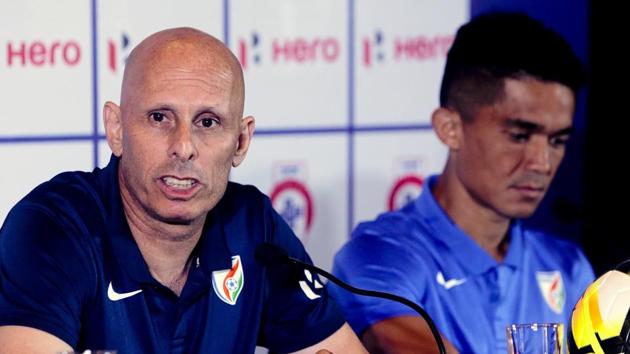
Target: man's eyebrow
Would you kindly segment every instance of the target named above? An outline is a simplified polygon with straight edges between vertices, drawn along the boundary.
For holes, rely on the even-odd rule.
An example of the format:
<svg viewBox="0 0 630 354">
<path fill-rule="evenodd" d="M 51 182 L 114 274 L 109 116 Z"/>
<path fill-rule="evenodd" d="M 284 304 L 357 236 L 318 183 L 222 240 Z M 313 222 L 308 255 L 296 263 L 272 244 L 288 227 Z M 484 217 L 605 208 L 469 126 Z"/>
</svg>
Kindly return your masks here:
<svg viewBox="0 0 630 354">
<path fill-rule="evenodd" d="M 519 128 L 525 130 L 529 132 L 540 132 L 544 130 L 544 126 L 538 124 L 521 118 L 511 118 L 504 121 L 504 125 L 507 127 L 514 127 Z M 573 130 L 573 125 L 566 127 L 552 133 L 550 134 L 556 136 L 561 135 L 567 135 L 571 134 Z"/>
<path fill-rule="evenodd" d="M 148 111 L 156 111 L 160 110 L 169 111 L 174 111 L 174 112 L 178 110 L 175 105 L 167 103 L 162 103 L 147 107 L 145 110 Z M 216 115 L 220 115 L 219 111 L 216 107 L 212 106 L 206 106 L 198 109 L 194 112 L 195 115 L 199 115 L 205 113 L 211 113 Z"/>
<path fill-rule="evenodd" d="M 510 118 L 504 121 L 504 125 L 507 127 L 514 127 L 533 132 L 536 131 L 541 131 L 543 130 L 543 126 L 523 119 L 521 118 Z"/>
<path fill-rule="evenodd" d="M 159 104 L 155 105 L 149 106 L 145 108 L 145 111 L 149 112 L 154 111 L 172 111 L 174 110 L 171 105 L 167 104 Z"/>
<path fill-rule="evenodd" d="M 573 131 L 573 126 L 569 126 L 569 127 L 562 129 L 552 133 L 551 135 L 556 136 L 566 135 L 570 135 Z"/>
</svg>

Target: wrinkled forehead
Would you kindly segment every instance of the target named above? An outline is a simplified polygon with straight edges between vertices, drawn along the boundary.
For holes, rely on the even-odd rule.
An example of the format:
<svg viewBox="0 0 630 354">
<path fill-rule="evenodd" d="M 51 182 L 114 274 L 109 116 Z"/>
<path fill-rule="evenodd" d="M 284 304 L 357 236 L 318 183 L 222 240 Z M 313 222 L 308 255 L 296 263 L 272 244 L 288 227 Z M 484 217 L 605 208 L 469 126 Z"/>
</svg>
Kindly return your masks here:
<svg viewBox="0 0 630 354">
<path fill-rule="evenodd" d="M 182 30 L 161 32 L 149 37 L 135 48 L 130 55 L 124 72 L 121 96 L 121 104 L 130 99 L 136 90 L 159 78 L 177 73 L 186 73 L 204 80 L 212 81 L 230 91 L 238 97 L 242 97 L 243 85 L 242 73 L 238 62 L 229 50 L 219 41 L 213 37 L 194 30 Z"/>
</svg>

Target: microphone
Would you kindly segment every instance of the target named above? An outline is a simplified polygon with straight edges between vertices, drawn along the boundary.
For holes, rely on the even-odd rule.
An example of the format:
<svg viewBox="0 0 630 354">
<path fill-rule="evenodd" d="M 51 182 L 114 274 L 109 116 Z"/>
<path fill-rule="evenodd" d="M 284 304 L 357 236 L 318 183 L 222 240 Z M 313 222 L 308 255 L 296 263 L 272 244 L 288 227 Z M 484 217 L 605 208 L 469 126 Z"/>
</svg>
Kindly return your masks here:
<svg viewBox="0 0 630 354">
<path fill-rule="evenodd" d="M 289 256 L 287 251 L 280 247 L 271 243 L 262 243 L 256 248 L 255 257 L 258 262 L 265 266 L 274 266 L 288 264 L 302 268 L 323 276 L 347 291 L 360 295 L 374 297 L 382 298 L 401 303 L 415 310 L 427 323 L 436 342 L 440 354 L 446 354 L 445 346 L 435 324 L 427 312 L 417 304 L 403 297 L 393 294 L 377 291 L 369 290 L 353 287 L 324 270 L 320 268 Z"/>
</svg>

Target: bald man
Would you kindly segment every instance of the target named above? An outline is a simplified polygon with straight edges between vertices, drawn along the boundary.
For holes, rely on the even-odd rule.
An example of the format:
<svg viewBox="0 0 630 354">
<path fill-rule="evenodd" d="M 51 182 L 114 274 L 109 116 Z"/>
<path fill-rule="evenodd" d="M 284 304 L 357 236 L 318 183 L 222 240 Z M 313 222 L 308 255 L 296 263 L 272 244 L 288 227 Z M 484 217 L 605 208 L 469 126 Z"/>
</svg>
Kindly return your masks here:
<svg viewBox="0 0 630 354">
<path fill-rule="evenodd" d="M 311 262 L 297 238 L 272 208 L 269 199 L 253 187 L 228 182 L 229 170 L 244 161 L 254 129 L 254 117 L 243 117 L 244 85 L 240 63 L 220 41 L 202 32 L 187 27 L 159 32 L 142 41 L 131 53 L 124 74 L 120 106 L 108 101 L 103 110 L 106 137 L 113 154 L 107 167 L 90 172 L 65 172 L 36 188 L 12 209 L 0 232 L 0 353 L 54 353 L 64 350 L 109 349 L 124 353 L 252 353 L 257 344 L 273 351 L 314 353 L 319 350 L 348 353 L 365 351 L 316 279 L 281 267 L 265 268 L 254 260 L 256 245 L 270 241 L 289 251 L 291 256 Z M 303 280 L 311 290 L 297 286 Z"/>
</svg>

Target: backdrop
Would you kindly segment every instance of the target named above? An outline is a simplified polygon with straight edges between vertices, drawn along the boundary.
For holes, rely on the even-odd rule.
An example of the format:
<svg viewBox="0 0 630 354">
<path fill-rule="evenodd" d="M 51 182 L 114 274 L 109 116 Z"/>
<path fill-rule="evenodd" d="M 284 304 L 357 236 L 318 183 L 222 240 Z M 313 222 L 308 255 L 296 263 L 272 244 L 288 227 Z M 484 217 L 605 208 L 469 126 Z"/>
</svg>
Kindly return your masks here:
<svg viewBox="0 0 630 354">
<path fill-rule="evenodd" d="M 0 223 L 13 205 L 36 185 L 65 170 L 89 170 L 107 163 L 111 154 L 104 137 L 100 111 L 105 100 L 118 102 L 123 69 L 130 50 L 148 35 L 163 28 L 193 26 L 221 38 L 238 57 L 244 69 L 246 85 L 245 114 L 255 115 L 257 130 L 246 162 L 230 174 L 233 181 L 254 185 L 270 196 L 274 206 L 299 236 L 319 266 L 330 269 L 335 251 L 346 241 L 353 227 L 360 221 L 372 218 L 384 211 L 397 208 L 418 195 L 427 176 L 441 170 L 447 154 L 432 132 L 429 123 L 431 111 L 437 106 L 440 80 L 446 54 L 457 28 L 471 17 L 470 0 L 431 1 L 427 0 L 262 0 L 188 0 L 184 1 L 122 0 L 24 0 L 0 2 L 0 163 Z M 475 12 L 483 10 L 482 1 L 473 1 Z"/>
<path fill-rule="evenodd" d="M 161 29 L 180 26 L 193 26 L 223 39 L 238 57 L 244 69 L 246 84 L 246 113 L 256 116 L 257 128 L 247 161 L 232 172 L 231 180 L 254 185 L 270 196 L 274 205 L 306 245 L 317 264 L 330 269 L 333 254 L 347 238 L 355 223 L 397 206 L 418 195 L 426 176 L 441 169 L 446 154 L 429 128 L 429 116 L 437 102 L 439 82 L 446 54 L 457 28 L 469 18 L 468 0 L 442 2 L 409 0 L 379 1 L 299 0 L 179 1 L 121 0 L 99 1 L 59 1 L 31 0 L 0 3 L 0 89 L 3 110 L 0 114 L 0 160 L 6 168 L 0 176 L 0 219 L 4 219 L 11 206 L 36 185 L 64 170 L 88 170 L 108 163 L 110 151 L 104 139 L 100 110 L 107 99 L 118 102 L 124 62 L 130 50 L 149 34 Z"/>
</svg>

